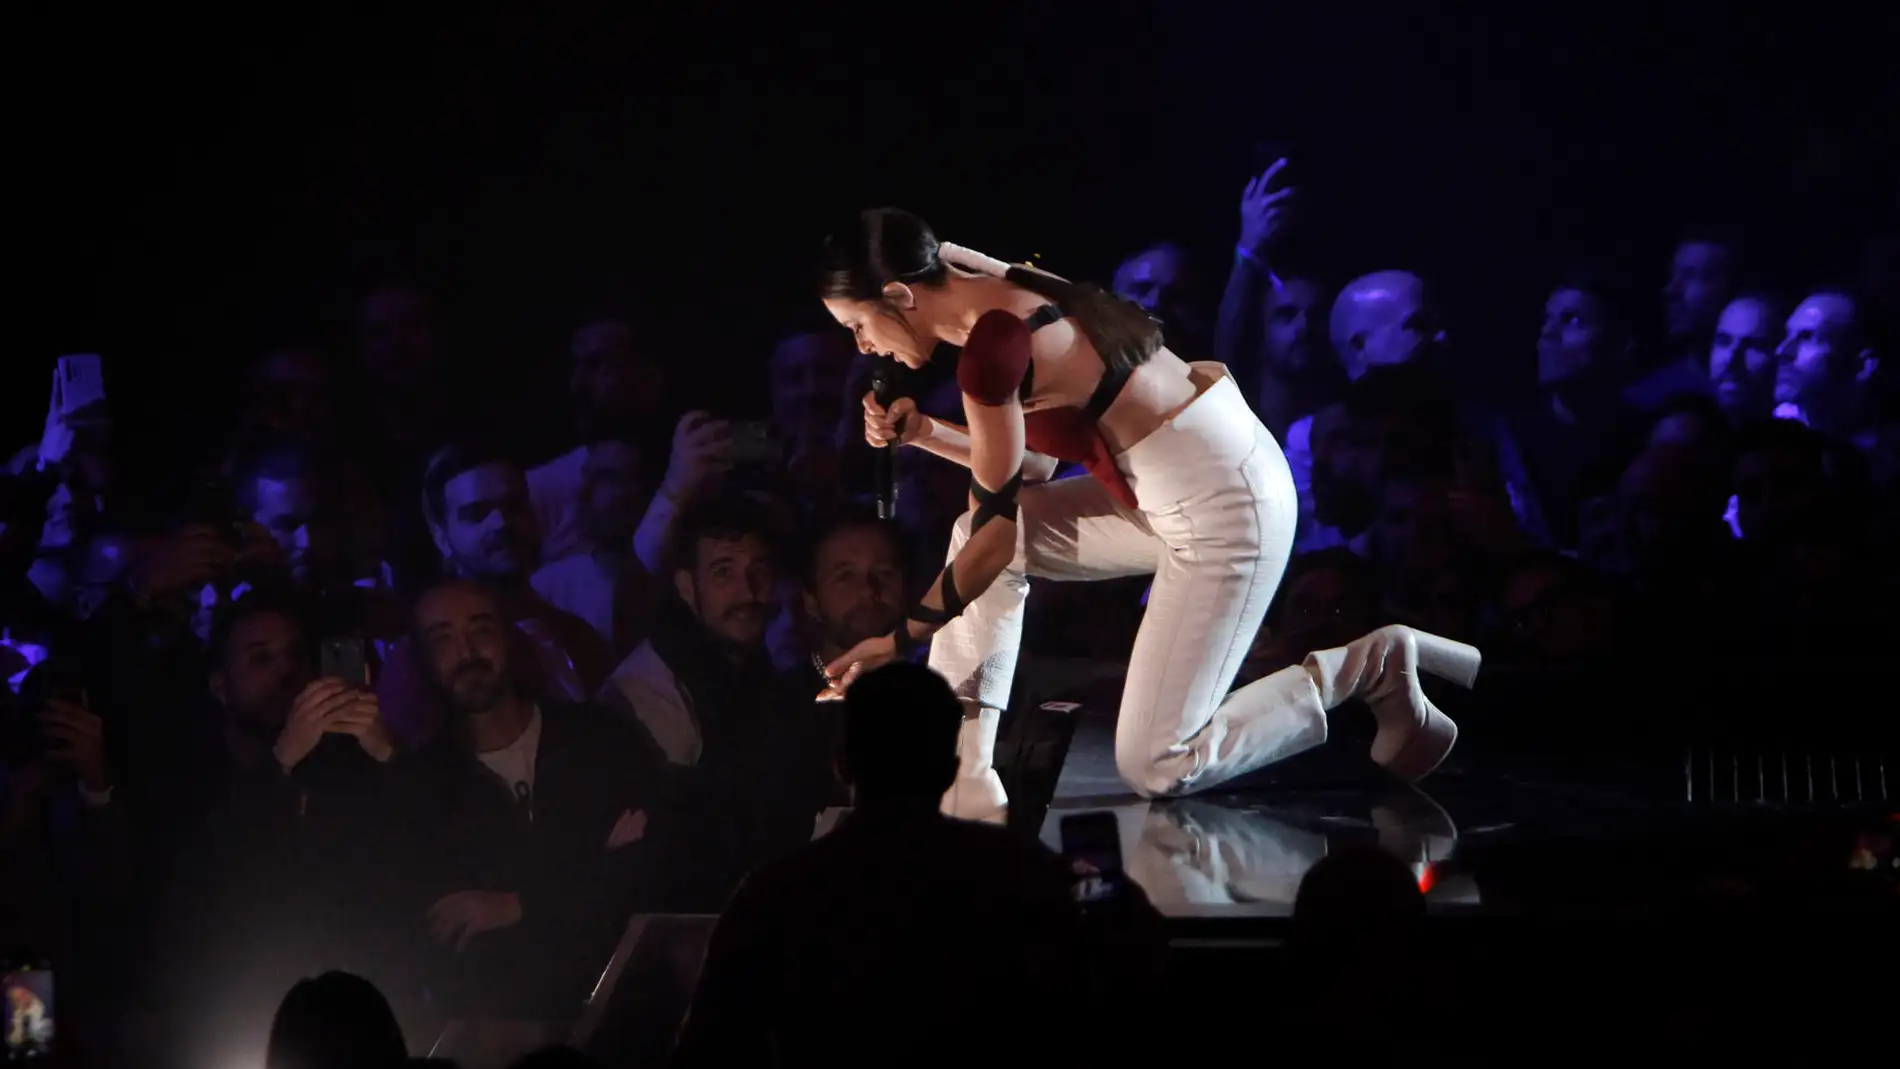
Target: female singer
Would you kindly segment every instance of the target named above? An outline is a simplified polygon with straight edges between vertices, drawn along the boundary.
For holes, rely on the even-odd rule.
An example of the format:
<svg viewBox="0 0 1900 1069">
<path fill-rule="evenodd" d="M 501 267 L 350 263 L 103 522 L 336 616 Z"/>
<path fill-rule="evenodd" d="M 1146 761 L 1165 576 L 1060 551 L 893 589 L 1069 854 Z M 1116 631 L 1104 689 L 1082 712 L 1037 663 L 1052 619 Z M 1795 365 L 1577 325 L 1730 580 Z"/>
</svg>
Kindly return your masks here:
<svg viewBox="0 0 1900 1069">
<path fill-rule="evenodd" d="M 1372 757 L 1395 774 L 1414 781 L 1434 769 L 1453 745 L 1457 729 L 1423 696 L 1419 668 L 1469 686 L 1477 670 L 1478 650 L 1405 628 L 1389 627 L 1228 693 L 1288 561 L 1295 530 L 1296 494 L 1285 457 L 1221 364 L 1185 362 L 1165 347 L 1160 328 L 1141 309 L 1104 291 L 938 241 L 923 220 L 897 209 L 868 210 L 827 243 L 821 292 L 827 308 L 866 353 L 920 368 L 940 341 L 963 347 L 957 370 L 967 427 L 924 416 L 906 399 L 884 408 L 865 396 L 867 441 L 919 447 L 971 468 L 970 510 L 957 521 L 945 569 L 895 633 L 866 640 L 825 668 L 837 692 L 859 674 L 930 638 L 929 665 L 947 678 L 966 707 L 957 783 L 945 797 L 945 812 L 967 819 L 1000 820 L 1008 802 L 992 766 L 996 729 L 1016 665 L 1029 577 L 1076 580 L 1152 574 L 1155 580 L 1131 656 L 1116 733 L 1117 770 L 1144 797 L 1171 796 L 1208 788 L 1325 741 L 1328 710 L 1353 697 L 1365 697 L 1380 722 Z M 1093 477 L 1047 481 L 1052 459 L 1081 462 Z"/>
</svg>

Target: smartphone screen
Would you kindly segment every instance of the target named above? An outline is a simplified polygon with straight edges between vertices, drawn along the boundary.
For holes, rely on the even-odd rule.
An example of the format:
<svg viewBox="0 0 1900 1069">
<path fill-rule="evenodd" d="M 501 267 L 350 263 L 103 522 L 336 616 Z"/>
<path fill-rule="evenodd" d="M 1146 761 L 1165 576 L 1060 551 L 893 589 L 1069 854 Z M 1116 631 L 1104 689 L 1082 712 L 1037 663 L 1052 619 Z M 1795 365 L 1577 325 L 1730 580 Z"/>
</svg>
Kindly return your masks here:
<svg viewBox="0 0 1900 1069">
<path fill-rule="evenodd" d="M 783 459 L 783 450 L 770 424 L 761 422 L 746 422 L 733 424 L 732 461 L 744 465 L 759 465 L 776 463 Z"/>
<path fill-rule="evenodd" d="M 105 399 L 105 389 L 101 358 L 95 354 L 76 354 L 59 357 L 58 372 L 60 383 L 60 406 L 64 414 L 71 414 Z"/>
<path fill-rule="evenodd" d="M 367 686 L 371 683 L 365 645 L 362 640 L 351 638 L 332 638 L 323 640 L 320 648 L 319 673 L 322 677 L 341 679 L 351 683 Z"/>
<path fill-rule="evenodd" d="M 8 1063 L 27 1063 L 52 1058 L 55 1028 L 54 974 L 50 969 L 37 964 L 8 965 L 0 987 L 4 1000 L 4 1036 Z"/>
</svg>

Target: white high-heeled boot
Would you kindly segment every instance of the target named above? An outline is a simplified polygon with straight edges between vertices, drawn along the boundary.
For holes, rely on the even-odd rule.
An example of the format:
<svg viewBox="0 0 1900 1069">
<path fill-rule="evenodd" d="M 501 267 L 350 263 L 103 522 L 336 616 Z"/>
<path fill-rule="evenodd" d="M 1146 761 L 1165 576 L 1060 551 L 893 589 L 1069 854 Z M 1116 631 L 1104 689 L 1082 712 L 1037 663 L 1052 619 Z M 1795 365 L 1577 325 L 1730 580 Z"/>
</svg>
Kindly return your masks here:
<svg viewBox="0 0 1900 1069">
<path fill-rule="evenodd" d="M 1469 689 L 1474 683 L 1482 660 L 1477 648 L 1400 625 L 1383 627 L 1343 647 L 1310 653 L 1303 664 L 1319 690 L 1322 703 L 1328 711 L 1353 698 L 1363 698 L 1371 708 L 1378 726 L 1371 750 L 1372 760 L 1405 781 L 1414 782 L 1434 771 L 1452 749 L 1457 737 L 1457 726 L 1431 703 L 1421 688 L 1418 674 L 1422 671 Z"/>
<path fill-rule="evenodd" d="M 1000 778 L 993 766 L 995 746 L 1001 711 L 965 701 L 966 716 L 960 727 L 958 739 L 959 768 L 956 780 L 942 798 L 941 812 L 954 818 L 1000 824 L 1006 821 L 1008 799 Z"/>
</svg>

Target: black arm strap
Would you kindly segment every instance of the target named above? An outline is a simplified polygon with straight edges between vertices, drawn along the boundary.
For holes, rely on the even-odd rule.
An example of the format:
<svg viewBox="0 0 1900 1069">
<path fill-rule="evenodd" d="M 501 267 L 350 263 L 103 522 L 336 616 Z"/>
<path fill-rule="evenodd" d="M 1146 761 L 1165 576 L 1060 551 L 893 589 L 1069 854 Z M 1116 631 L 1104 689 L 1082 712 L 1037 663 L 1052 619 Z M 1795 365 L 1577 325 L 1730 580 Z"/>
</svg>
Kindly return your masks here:
<svg viewBox="0 0 1900 1069">
<path fill-rule="evenodd" d="M 911 609 L 909 618 L 932 627 L 940 627 L 948 623 L 962 612 L 966 604 L 955 583 L 954 572 L 954 560 L 946 564 L 938 583 L 943 609 L 932 608 L 920 601 Z M 899 631 L 908 634 L 908 627 L 900 627 Z"/>
<path fill-rule="evenodd" d="M 1022 471 L 1019 465 L 1018 471 L 999 489 L 991 492 L 973 477 L 971 483 L 971 494 L 976 503 L 971 530 L 972 536 L 992 519 L 1003 518 L 1014 522 L 1018 516 L 1018 495 L 1022 487 Z"/>
<path fill-rule="evenodd" d="M 992 519 L 1001 517 L 1014 522 L 1018 516 L 1018 495 L 1022 486 L 1021 468 L 997 491 L 989 491 L 973 478 L 970 491 L 978 503 L 972 521 L 972 534 Z M 956 587 L 953 560 L 945 564 L 938 583 L 943 608 L 935 609 L 919 601 L 910 611 L 909 618 L 934 629 L 946 625 L 963 611 L 967 603 Z M 894 644 L 899 657 L 907 656 L 917 643 L 906 622 L 900 624 L 893 634 Z"/>
</svg>

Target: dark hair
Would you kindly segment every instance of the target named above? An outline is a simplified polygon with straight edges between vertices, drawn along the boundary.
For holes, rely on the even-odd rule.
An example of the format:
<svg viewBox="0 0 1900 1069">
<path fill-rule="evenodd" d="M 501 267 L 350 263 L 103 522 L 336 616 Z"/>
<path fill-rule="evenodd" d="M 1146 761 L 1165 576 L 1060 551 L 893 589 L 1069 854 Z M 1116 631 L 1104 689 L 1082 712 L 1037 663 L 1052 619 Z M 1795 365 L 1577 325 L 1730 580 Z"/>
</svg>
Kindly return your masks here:
<svg viewBox="0 0 1900 1069">
<path fill-rule="evenodd" d="M 1796 420 L 1779 418 L 1762 421 L 1745 428 L 1737 435 L 1732 451 L 1733 456 L 1738 459 L 1746 454 L 1762 450 L 1778 449 L 1785 450 L 1800 456 L 1819 466 L 1825 465 L 1828 449 L 1827 441 L 1824 436 Z"/>
<path fill-rule="evenodd" d="M 781 545 L 781 526 L 770 510 L 746 494 L 730 492 L 715 496 L 688 508 L 678 521 L 668 556 L 669 569 L 693 569 L 697 566 L 699 542 L 703 539 L 737 540 L 749 535 L 756 535 L 772 547 Z"/>
<path fill-rule="evenodd" d="M 273 1020 L 266 1059 L 267 1069 L 386 1069 L 403 1066 L 407 1060 L 407 1044 L 389 1003 L 372 983 L 356 975 L 335 971 L 297 982 L 284 997 Z"/>
<path fill-rule="evenodd" d="M 239 507 L 247 514 L 253 512 L 257 506 L 256 482 L 262 478 L 278 482 L 316 477 L 318 465 L 314 452 L 304 443 L 291 439 L 274 439 L 252 445 L 236 458 L 231 475 L 232 494 Z"/>
<path fill-rule="evenodd" d="M 818 526 L 815 534 L 808 542 L 804 556 L 802 573 L 806 590 L 815 589 L 818 581 L 817 570 L 820 556 L 825 545 L 835 537 L 846 532 L 857 530 L 872 530 L 882 537 L 894 552 L 900 564 L 908 570 L 908 548 L 901 531 L 894 523 L 880 519 L 872 513 L 860 510 L 852 510 L 829 517 Z"/>
<path fill-rule="evenodd" d="M 950 268 L 939 256 L 940 243 L 929 225 L 917 216 L 893 207 L 865 210 L 841 230 L 827 238 L 821 262 L 821 295 L 828 299 L 885 302 L 884 287 L 893 282 L 932 288 L 942 286 L 951 278 Z M 1129 370 L 1145 362 L 1164 345 L 1161 326 L 1136 305 L 1094 285 L 1072 282 L 1033 268 L 1010 266 L 1005 277 L 1010 283 L 1044 297 L 1074 319 L 1107 367 L 1115 371 Z"/>
<path fill-rule="evenodd" d="M 1627 338 L 1633 329 L 1629 310 L 1639 305 L 1633 295 L 1633 287 L 1625 280 L 1603 269 L 1590 265 L 1574 265 L 1561 272 L 1551 290 L 1553 294 L 1566 290 L 1580 292 L 1593 297 L 1601 308 L 1604 322 L 1619 338 Z"/>
<path fill-rule="evenodd" d="M 1665 420 L 1678 416 L 1690 416 L 1699 420 L 1709 428 L 1713 437 L 1725 448 L 1728 443 L 1730 425 L 1724 412 L 1714 398 L 1708 394 L 1686 392 L 1671 395 L 1661 406 L 1654 410 L 1649 424 L 1652 431 Z"/>
<path fill-rule="evenodd" d="M 1457 399 L 1442 374 L 1426 362 L 1376 366 L 1348 385 L 1344 403 L 1349 420 L 1359 424 L 1379 424 L 1395 422 L 1419 431 L 1418 448 L 1385 458 L 1386 475 L 1438 476 L 1451 474 L 1460 436 Z"/>
<path fill-rule="evenodd" d="M 519 471 L 519 464 L 504 452 L 485 443 L 463 442 L 444 446 L 431 455 L 425 466 L 422 481 L 422 502 L 425 518 L 430 524 L 441 524 L 446 510 L 445 488 L 450 481 L 473 470 L 492 465 L 504 466 Z"/>
<path fill-rule="evenodd" d="M 309 635 L 307 607 L 302 599 L 290 592 L 273 588 L 263 588 L 250 591 L 219 612 L 214 618 L 207 645 L 207 667 L 212 671 L 222 671 L 228 662 L 229 646 L 234 632 L 244 622 L 265 615 L 281 616 L 295 622 L 307 641 Z"/>
<path fill-rule="evenodd" d="M 846 691 L 844 718 L 844 756 L 851 781 L 859 793 L 859 799 L 905 797 L 937 798 L 955 781 L 956 747 L 963 708 L 945 678 L 927 667 L 897 661 L 868 672 Z"/>
<path fill-rule="evenodd" d="M 1694 244 L 1709 245 L 1723 248 L 1729 255 L 1731 273 L 1738 266 L 1744 250 L 1743 234 L 1739 228 L 1723 223 L 1699 223 L 1684 227 L 1678 234 L 1671 253 L 1685 245 Z"/>
</svg>

